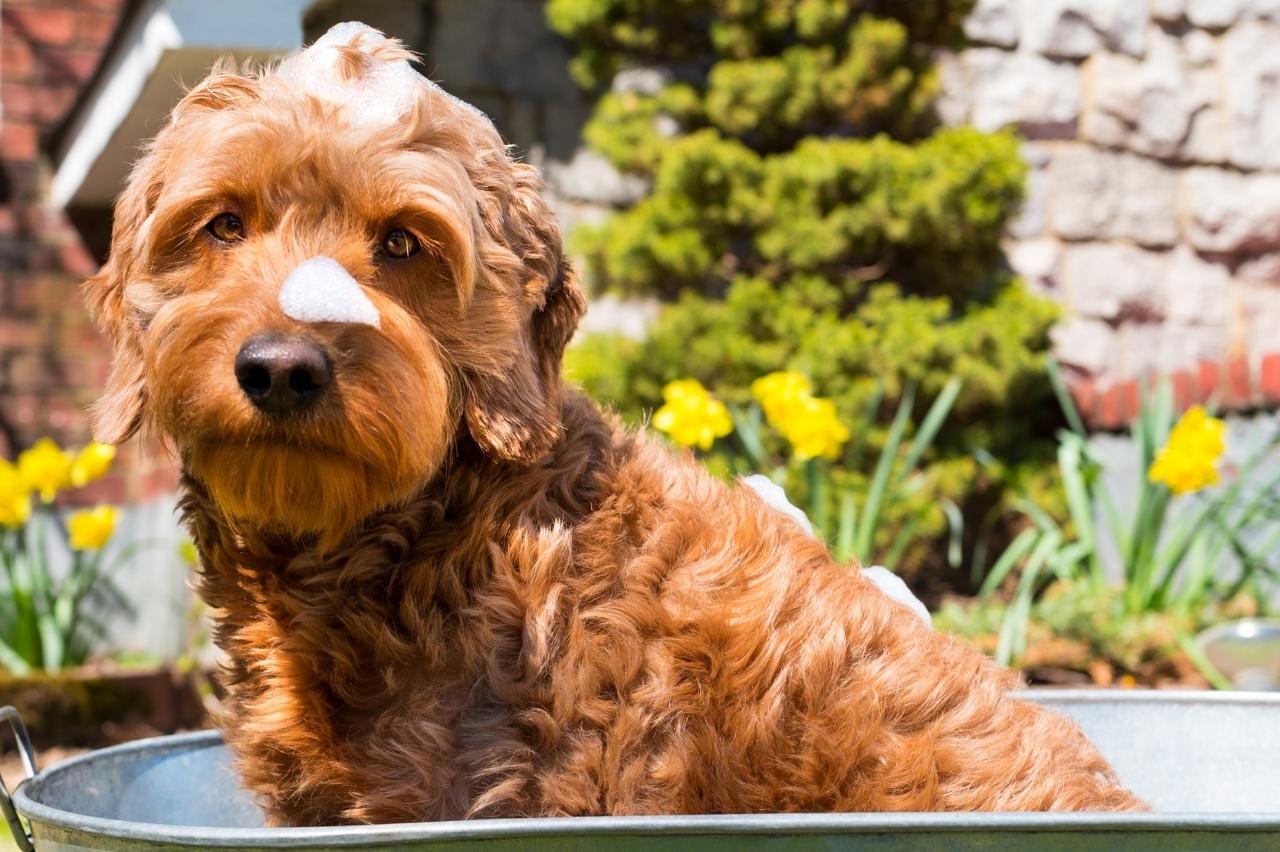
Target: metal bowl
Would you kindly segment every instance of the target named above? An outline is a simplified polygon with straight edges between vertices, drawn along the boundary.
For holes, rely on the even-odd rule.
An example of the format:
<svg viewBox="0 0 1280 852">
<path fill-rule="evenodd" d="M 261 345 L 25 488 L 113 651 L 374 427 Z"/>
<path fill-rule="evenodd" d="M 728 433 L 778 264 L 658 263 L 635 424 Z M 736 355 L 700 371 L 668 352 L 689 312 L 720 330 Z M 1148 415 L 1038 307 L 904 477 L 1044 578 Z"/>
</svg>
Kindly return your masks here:
<svg viewBox="0 0 1280 852">
<path fill-rule="evenodd" d="M 672 846 L 733 852 L 840 848 L 986 850 L 994 848 L 1172 850 L 1193 849 L 1280 850 L 1280 695 L 1253 693 L 1031 690 L 1023 695 L 1074 717 L 1112 763 L 1123 780 L 1154 807 L 1150 814 L 768 814 L 701 816 L 515 819 L 325 828 L 264 828 L 260 810 L 239 786 L 218 733 L 210 732 L 159 738 L 95 752 L 41 772 L 20 786 L 14 799 L 41 850 L 114 850 L 210 848 L 320 848 L 349 847 L 415 849 L 586 850 L 608 845 L 611 850 L 661 850 Z"/>
<path fill-rule="evenodd" d="M 1240 690 L 1280 691 L 1280 619 L 1268 619 L 1250 618 L 1224 623 L 1208 629 L 1197 637 L 1196 643 L 1201 653 Z"/>
</svg>

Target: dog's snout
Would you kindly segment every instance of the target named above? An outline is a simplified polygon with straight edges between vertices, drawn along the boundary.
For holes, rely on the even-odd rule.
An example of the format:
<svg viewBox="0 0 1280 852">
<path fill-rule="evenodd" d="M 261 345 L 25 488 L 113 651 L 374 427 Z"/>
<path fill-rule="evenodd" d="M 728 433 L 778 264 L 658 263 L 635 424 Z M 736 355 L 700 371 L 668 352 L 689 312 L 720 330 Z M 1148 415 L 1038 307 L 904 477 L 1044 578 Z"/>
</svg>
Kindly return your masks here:
<svg viewBox="0 0 1280 852">
<path fill-rule="evenodd" d="M 265 335 L 252 338 L 243 345 L 235 359 L 235 372 L 238 383 L 247 397 L 258 409 L 273 415 L 289 415 L 305 409 L 321 395 L 332 378 L 331 363 L 325 351 L 315 342 L 306 338 Z"/>
</svg>

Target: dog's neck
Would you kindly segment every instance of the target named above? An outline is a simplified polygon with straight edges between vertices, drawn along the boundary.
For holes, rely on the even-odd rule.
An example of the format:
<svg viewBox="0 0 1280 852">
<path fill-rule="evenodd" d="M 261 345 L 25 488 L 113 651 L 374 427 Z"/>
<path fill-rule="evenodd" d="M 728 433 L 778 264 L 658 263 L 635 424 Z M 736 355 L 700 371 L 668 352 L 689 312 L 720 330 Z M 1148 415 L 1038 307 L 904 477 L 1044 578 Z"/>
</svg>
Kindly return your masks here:
<svg viewBox="0 0 1280 852">
<path fill-rule="evenodd" d="M 539 461 L 530 465 L 508 463 L 490 458 L 464 432 L 436 476 L 406 503 L 380 510 L 364 519 L 336 548 L 323 552 L 308 538 L 284 534 L 228 517 L 198 480 L 184 471 L 180 509 L 202 558 L 201 574 L 206 581 L 220 574 L 234 576 L 239 585 L 302 583 L 313 589 L 324 586 L 387 585 L 404 566 L 431 566 L 430 578 L 434 585 L 428 598 L 450 608 L 463 604 L 466 589 L 484 576 L 487 548 L 502 544 L 518 530 L 561 524 L 572 527 L 599 498 L 599 474 L 611 464 L 616 426 L 606 421 L 594 406 L 574 394 L 565 400 L 561 440 Z"/>
</svg>

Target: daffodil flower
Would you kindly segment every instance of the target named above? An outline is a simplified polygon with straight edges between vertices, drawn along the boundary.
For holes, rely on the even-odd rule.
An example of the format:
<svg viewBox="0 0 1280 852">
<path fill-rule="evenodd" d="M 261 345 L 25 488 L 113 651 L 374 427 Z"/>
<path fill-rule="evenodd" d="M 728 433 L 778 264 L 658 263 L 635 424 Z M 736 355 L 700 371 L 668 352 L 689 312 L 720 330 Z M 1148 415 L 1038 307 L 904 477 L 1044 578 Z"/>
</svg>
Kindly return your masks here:
<svg viewBox="0 0 1280 852">
<path fill-rule="evenodd" d="M 694 378 L 669 382 L 663 389 L 664 404 L 655 414 L 652 421 L 655 428 L 669 435 L 677 444 L 690 447 L 696 446 L 704 450 L 710 449 L 716 438 L 725 436 L 732 431 L 733 425 L 727 409 L 722 402 L 713 398 L 703 385 Z"/>
<path fill-rule="evenodd" d="M 792 446 L 798 459 L 805 460 L 819 457 L 835 459 L 850 436 L 848 429 L 839 419 L 832 400 L 813 396 L 810 383 L 803 375 L 793 371 L 778 371 L 756 380 L 752 385 L 752 393 L 760 403 L 767 419 Z"/>
<path fill-rule="evenodd" d="M 1148 472 L 1150 482 L 1165 484 L 1174 495 L 1192 493 L 1217 483 L 1219 479 L 1217 463 L 1225 449 L 1225 425 L 1222 420 L 1208 416 L 1204 408 L 1197 405 L 1188 410 L 1173 428 L 1165 445 L 1158 453 Z"/>
<path fill-rule="evenodd" d="M 45 436 L 18 456 L 18 468 L 29 489 L 39 492 L 42 502 L 51 503 L 58 490 L 68 484 L 73 459 L 51 439 Z"/>
<path fill-rule="evenodd" d="M 17 468 L 8 460 L 0 459 L 0 526 L 16 529 L 24 524 L 30 516 L 31 508 L 31 490 Z"/>
<path fill-rule="evenodd" d="M 100 550 L 112 537 L 118 520 L 120 511 L 116 506 L 100 505 L 92 509 L 77 511 L 69 516 L 67 524 L 71 549 L 78 551 L 89 551 Z"/>
<path fill-rule="evenodd" d="M 95 442 L 91 442 L 76 455 L 69 472 L 69 482 L 75 487 L 80 487 L 102 478 L 108 471 L 117 453 L 116 446 Z"/>
</svg>

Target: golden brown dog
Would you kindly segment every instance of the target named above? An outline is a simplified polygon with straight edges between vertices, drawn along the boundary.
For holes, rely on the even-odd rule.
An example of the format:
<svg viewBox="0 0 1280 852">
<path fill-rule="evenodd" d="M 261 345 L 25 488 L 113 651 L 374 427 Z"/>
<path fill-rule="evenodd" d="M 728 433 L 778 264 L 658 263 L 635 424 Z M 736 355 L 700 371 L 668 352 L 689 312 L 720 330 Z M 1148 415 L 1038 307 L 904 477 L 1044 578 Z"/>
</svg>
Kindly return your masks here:
<svg viewBox="0 0 1280 852">
<path fill-rule="evenodd" d="M 110 261 L 86 286 L 93 312 L 116 346 L 115 367 L 96 413 L 100 438 L 118 443 L 143 426 L 168 434 L 184 464 L 184 513 L 201 555 L 200 592 L 215 611 L 218 644 L 229 655 L 222 726 L 245 779 L 277 823 L 385 822 L 497 816 L 789 811 L 1123 809 L 1141 807 L 1071 722 L 1008 695 L 1012 675 L 930 629 L 745 487 L 730 487 L 643 435 L 626 431 L 560 382 L 560 358 L 585 305 L 532 167 L 514 161 L 486 118 L 415 75 L 399 43 L 347 24 L 278 69 L 248 76 L 220 67 L 184 98 L 140 162 L 118 204 Z"/>
</svg>

